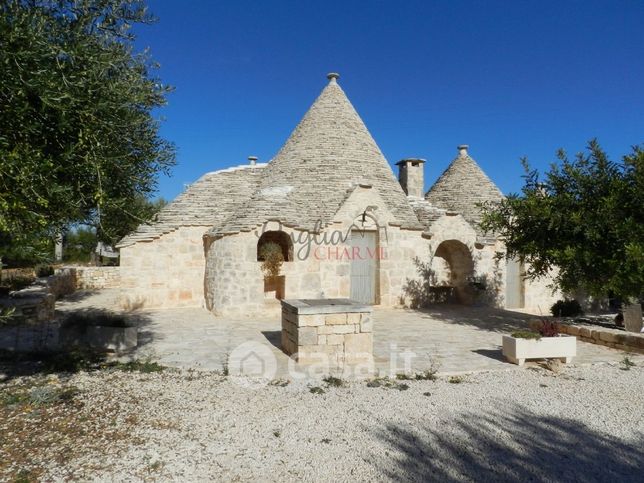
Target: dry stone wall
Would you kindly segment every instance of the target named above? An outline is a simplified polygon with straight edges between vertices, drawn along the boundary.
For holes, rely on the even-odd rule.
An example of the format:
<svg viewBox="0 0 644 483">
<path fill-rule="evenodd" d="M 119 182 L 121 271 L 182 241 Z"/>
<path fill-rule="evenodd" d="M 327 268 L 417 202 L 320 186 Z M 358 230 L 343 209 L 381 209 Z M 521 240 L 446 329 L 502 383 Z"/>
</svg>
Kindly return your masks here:
<svg viewBox="0 0 644 483">
<path fill-rule="evenodd" d="M 120 278 L 121 267 L 117 266 L 108 267 L 108 266 L 101 267 L 81 266 L 72 266 L 60 268 L 56 270 L 56 275 L 68 273 L 73 277 L 77 289 L 94 289 L 119 288 L 121 283 Z"/>
<path fill-rule="evenodd" d="M 291 355 L 302 364 L 323 363 L 338 367 L 346 364 L 369 363 L 373 361 L 373 324 L 371 307 L 355 305 L 324 305 L 308 307 L 301 300 L 288 300 L 282 302 L 282 324 L 281 343 L 282 349 L 287 355 Z"/>
<path fill-rule="evenodd" d="M 123 303 L 139 305 L 148 308 L 159 308 L 193 306 L 202 306 L 204 299 L 204 276 L 205 262 L 203 244 L 203 235 L 207 227 L 183 227 L 163 235 L 154 241 L 140 242 L 120 249 L 120 275 Z"/>
</svg>

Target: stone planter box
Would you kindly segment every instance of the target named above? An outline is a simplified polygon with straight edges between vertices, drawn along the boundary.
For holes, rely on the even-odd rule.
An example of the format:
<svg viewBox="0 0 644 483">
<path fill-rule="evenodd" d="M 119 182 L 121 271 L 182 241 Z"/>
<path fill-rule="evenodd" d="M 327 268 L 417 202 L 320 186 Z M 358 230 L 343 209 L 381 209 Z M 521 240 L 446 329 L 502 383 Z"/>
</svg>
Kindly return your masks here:
<svg viewBox="0 0 644 483">
<path fill-rule="evenodd" d="M 264 277 L 264 288 L 265 298 L 272 299 L 282 300 L 285 296 L 285 275 L 281 275 L 276 277 Z"/>
<path fill-rule="evenodd" d="M 546 358 L 559 359 L 563 362 L 570 363 L 576 354 L 576 338 L 572 336 L 544 337 L 538 340 L 518 338 L 504 335 L 502 341 L 502 352 L 507 360 L 520 366 L 523 365 L 526 359 L 544 359 Z"/>
<path fill-rule="evenodd" d="M 80 346 L 89 347 L 93 349 L 108 351 L 123 351 L 135 348 L 138 342 L 138 331 L 136 327 L 87 326 L 83 328 L 70 327 L 66 328 L 61 328 L 59 339 L 61 345 L 67 347 L 76 347 Z"/>
</svg>

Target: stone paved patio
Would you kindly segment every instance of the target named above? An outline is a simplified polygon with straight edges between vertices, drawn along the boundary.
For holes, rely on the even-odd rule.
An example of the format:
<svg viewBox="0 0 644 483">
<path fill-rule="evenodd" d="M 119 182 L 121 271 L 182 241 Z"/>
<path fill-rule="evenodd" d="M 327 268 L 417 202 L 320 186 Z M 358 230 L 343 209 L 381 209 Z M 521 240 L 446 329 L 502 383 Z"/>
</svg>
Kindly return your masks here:
<svg viewBox="0 0 644 483">
<path fill-rule="evenodd" d="M 412 366 L 413 371 L 422 371 L 438 363 L 440 373 L 447 374 L 493 370 L 519 370 L 515 365 L 505 362 L 500 353 L 501 335 L 526 326 L 532 315 L 495 309 L 455 306 L 439 306 L 423 312 L 403 309 L 374 309 L 374 353 L 377 369 L 384 374 L 389 374 L 393 358 L 395 371 L 403 371 L 403 351 L 413 351 Z M 183 308 L 140 312 L 140 346 L 131 357 L 142 358 L 149 356 L 168 366 L 201 370 L 222 370 L 234 349 L 243 343 L 253 342 L 260 352 L 273 353 L 277 366 L 276 378 L 288 377 L 289 359 L 278 349 L 281 325 L 278 315 L 262 318 L 218 318 L 201 308 Z M 104 290 L 97 293 L 77 296 L 57 303 L 57 308 L 62 312 L 90 307 L 116 308 L 117 291 Z M 578 356 L 573 360 L 574 365 L 607 362 L 615 363 L 621 361 L 626 353 L 621 351 L 578 341 L 577 346 Z M 638 364 L 644 364 L 644 356 L 634 354 L 629 356 Z M 251 361 L 250 372 L 255 369 Z"/>
</svg>

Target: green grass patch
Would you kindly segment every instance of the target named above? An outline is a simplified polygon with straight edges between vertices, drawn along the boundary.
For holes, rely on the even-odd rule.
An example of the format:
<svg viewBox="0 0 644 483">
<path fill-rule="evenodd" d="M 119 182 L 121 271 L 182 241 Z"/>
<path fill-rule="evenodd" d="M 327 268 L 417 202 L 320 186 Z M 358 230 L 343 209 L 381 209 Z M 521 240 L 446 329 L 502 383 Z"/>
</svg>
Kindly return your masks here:
<svg viewBox="0 0 644 483">
<path fill-rule="evenodd" d="M 345 382 L 341 379 L 337 377 L 333 376 L 327 376 L 322 380 L 330 387 L 343 387 Z"/>
<path fill-rule="evenodd" d="M 515 338 L 540 340 L 541 339 L 541 335 L 539 333 L 531 331 L 516 331 L 511 334 L 511 336 Z"/>
<path fill-rule="evenodd" d="M 107 367 L 126 372 L 155 373 L 165 371 L 166 367 L 156 362 L 151 361 L 149 358 L 145 360 L 136 360 L 125 362 L 114 362 L 104 365 Z"/>
</svg>

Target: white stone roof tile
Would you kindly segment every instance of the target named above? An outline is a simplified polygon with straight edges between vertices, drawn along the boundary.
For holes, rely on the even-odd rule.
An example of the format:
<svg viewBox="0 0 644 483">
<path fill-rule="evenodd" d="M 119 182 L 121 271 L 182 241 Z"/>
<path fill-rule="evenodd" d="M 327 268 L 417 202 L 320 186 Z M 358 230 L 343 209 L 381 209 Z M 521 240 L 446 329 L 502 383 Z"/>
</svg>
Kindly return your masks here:
<svg viewBox="0 0 644 483">
<path fill-rule="evenodd" d="M 261 175 L 265 168 L 266 163 L 251 165 L 244 165 L 207 173 L 190 186 L 173 201 L 163 208 L 150 223 L 142 224 L 132 233 L 124 237 L 116 246 L 120 248 L 142 241 L 151 241 L 182 226 L 204 226 L 204 232 L 213 226 L 221 226 L 232 213 L 237 209 L 239 205 L 247 201 L 253 191 L 257 188 Z"/>
</svg>

